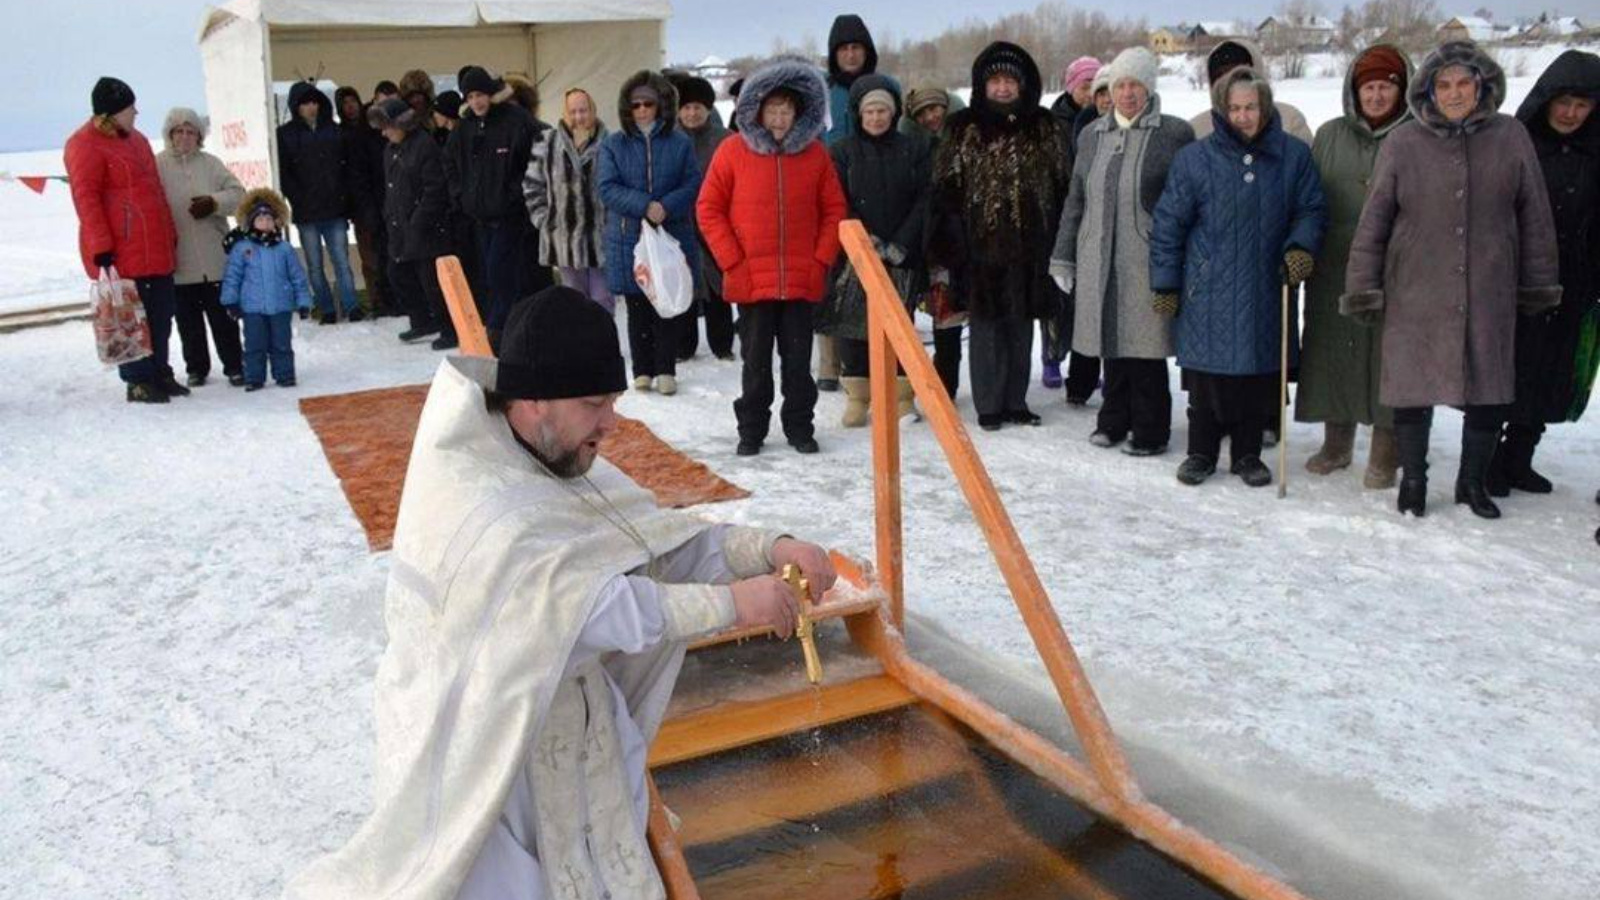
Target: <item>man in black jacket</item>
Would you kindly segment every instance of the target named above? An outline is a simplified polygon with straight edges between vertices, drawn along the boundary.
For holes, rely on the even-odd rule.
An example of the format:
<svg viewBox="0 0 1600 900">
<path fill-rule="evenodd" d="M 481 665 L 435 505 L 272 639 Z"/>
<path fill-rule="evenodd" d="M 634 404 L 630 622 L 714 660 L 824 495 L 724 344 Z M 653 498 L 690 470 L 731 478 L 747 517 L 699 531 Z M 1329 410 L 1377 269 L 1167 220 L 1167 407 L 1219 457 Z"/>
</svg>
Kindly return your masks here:
<svg viewBox="0 0 1600 900">
<path fill-rule="evenodd" d="M 520 257 L 529 223 L 522 194 L 522 179 L 530 159 L 535 132 L 531 115 L 510 101 L 511 90 L 481 67 L 468 66 L 460 73 L 459 84 L 468 107 L 445 145 L 444 166 L 454 206 L 471 221 L 488 296 L 480 301 L 492 347 L 496 345 L 513 303 L 531 294 L 530 269 Z"/>
<path fill-rule="evenodd" d="M 298 228 L 312 290 L 318 304 L 321 324 L 332 324 L 338 319 L 334 301 L 323 267 L 322 254 L 324 244 L 334 267 L 342 309 L 348 321 L 362 320 L 348 256 L 348 177 L 345 143 L 333 119 L 331 101 L 313 83 L 301 81 L 289 88 L 288 104 L 292 118 L 277 128 L 280 186 L 291 207 L 294 225 Z"/>
<path fill-rule="evenodd" d="M 388 237 L 390 279 L 409 318 L 409 328 L 398 336 L 408 342 L 438 334 L 432 349 L 443 350 L 457 347 L 457 338 L 437 277 L 435 259 L 449 251 L 446 227 L 448 196 L 440 149 L 430 136 L 421 129 L 422 115 L 404 100 L 394 98 L 374 105 L 368 112 L 369 124 L 385 138 L 384 173 L 386 188 L 383 216 Z"/>
<path fill-rule="evenodd" d="M 400 311 L 392 296 L 387 277 L 387 253 L 383 217 L 384 177 L 383 158 L 386 140 L 367 123 L 367 109 L 356 88 L 345 86 L 338 89 L 334 96 L 339 115 L 339 126 L 344 145 L 347 173 L 348 215 L 355 232 L 357 249 L 367 291 L 366 311 L 372 315 L 398 315 Z"/>
</svg>

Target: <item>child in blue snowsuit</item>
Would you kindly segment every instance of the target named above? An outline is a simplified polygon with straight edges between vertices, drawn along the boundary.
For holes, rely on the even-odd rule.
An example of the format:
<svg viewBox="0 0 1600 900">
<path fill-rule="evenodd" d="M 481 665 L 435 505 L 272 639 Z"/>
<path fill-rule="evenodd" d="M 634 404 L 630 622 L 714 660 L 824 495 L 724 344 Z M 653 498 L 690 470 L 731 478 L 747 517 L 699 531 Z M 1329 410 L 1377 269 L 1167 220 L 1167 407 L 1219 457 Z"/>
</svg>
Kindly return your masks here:
<svg viewBox="0 0 1600 900">
<path fill-rule="evenodd" d="M 221 303 L 237 319 L 242 317 L 244 337 L 244 375 L 247 392 L 264 387 L 269 359 L 273 378 L 283 388 L 296 385 L 291 333 L 292 314 L 298 309 L 303 317 L 310 307 L 312 296 L 307 275 L 284 230 L 288 220 L 287 204 L 279 194 L 265 187 L 248 192 L 237 210 L 238 226 L 223 239 L 228 259 L 223 281 Z"/>
</svg>

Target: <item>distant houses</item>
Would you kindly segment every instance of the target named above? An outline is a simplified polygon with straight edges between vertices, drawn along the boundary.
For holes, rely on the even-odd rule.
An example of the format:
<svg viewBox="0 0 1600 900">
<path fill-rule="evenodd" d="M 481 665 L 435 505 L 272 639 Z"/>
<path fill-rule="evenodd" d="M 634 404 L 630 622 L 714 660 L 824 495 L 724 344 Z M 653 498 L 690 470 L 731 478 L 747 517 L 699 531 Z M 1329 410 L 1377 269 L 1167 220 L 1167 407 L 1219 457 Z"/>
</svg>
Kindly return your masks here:
<svg viewBox="0 0 1600 900">
<path fill-rule="evenodd" d="M 1340 26 L 1324 16 L 1270 16 L 1253 27 L 1244 23 L 1220 20 L 1162 26 L 1147 32 L 1147 47 L 1157 54 L 1205 54 L 1226 38 L 1252 38 L 1267 52 L 1274 55 L 1293 52 L 1312 53 L 1347 45 L 1359 48 L 1380 42 L 1407 43 L 1407 38 L 1386 29 L 1365 29 L 1353 34 L 1340 34 Z M 1457 15 L 1435 26 L 1430 37 L 1437 42 L 1468 41 L 1483 44 L 1513 44 L 1563 41 L 1580 42 L 1600 40 L 1600 22 L 1586 21 L 1575 16 L 1545 16 L 1515 24 L 1500 23 L 1481 16 Z M 1410 42 L 1427 39 L 1429 35 L 1425 25 L 1422 34 L 1410 34 Z"/>
</svg>

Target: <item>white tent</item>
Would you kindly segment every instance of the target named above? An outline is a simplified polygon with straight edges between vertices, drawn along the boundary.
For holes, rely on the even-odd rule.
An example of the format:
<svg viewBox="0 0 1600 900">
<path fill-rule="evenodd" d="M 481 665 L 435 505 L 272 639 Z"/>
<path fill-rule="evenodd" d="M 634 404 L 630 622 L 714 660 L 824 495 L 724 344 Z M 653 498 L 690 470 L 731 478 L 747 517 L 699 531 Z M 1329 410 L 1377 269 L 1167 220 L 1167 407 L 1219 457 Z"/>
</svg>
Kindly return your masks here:
<svg viewBox="0 0 1600 900">
<path fill-rule="evenodd" d="M 501 74 L 522 72 L 539 85 L 542 109 L 554 112 L 566 87 L 584 86 L 597 98 L 603 118 L 624 79 L 641 68 L 659 68 L 664 62 L 664 25 L 671 12 L 670 0 L 235 0 L 206 10 L 199 36 L 213 136 L 207 148 L 221 157 L 248 187 L 275 183 L 274 131 L 278 120 L 272 85 L 308 77 L 356 86 L 365 98 L 380 79 L 397 80 L 405 70 L 418 68 L 437 76 L 453 76 L 464 64 L 479 64 Z"/>
</svg>

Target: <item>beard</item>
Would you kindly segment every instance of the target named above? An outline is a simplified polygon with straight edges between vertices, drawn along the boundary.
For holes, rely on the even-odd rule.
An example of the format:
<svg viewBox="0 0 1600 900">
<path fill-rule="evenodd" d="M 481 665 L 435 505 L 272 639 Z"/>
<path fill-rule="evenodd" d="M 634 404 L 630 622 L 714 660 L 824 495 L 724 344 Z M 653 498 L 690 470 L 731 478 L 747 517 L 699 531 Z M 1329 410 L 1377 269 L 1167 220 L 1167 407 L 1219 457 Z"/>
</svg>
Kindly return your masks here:
<svg viewBox="0 0 1600 900">
<path fill-rule="evenodd" d="M 594 454 L 586 452 L 588 442 L 584 441 L 570 447 L 563 447 L 558 437 L 545 423 L 540 423 L 537 427 L 533 442 L 525 444 L 528 450 L 556 476 L 565 479 L 582 477 L 593 466 Z"/>
</svg>

